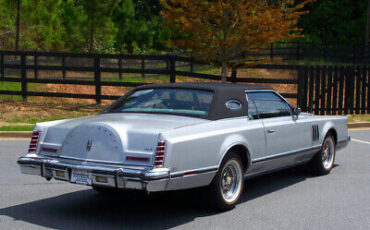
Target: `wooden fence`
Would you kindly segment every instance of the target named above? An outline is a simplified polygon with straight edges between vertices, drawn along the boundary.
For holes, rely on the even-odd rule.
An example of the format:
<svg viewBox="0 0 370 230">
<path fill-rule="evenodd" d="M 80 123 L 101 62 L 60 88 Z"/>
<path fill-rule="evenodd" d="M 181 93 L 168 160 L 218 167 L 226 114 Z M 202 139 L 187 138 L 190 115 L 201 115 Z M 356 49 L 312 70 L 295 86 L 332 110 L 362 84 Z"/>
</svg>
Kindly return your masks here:
<svg viewBox="0 0 370 230">
<path fill-rule="evenodd" d="M 300 42 L 279 42 L 258 50 L 258 52 L 252 52 L 246 53 L 246 56 L 252 56 L 266 58 L 280 58 L 283 60 L 295 60 L 299 61 L 302 60 L 323 61 L 336 62 L 357 64 L 360 63 L 370 63 L 370 55 L 369 51 L 364 51 L 366 50 L 363 45 L 353 44 L 318 43 Z"/>
<path fill-rule="evenodd" d="M 102 86 L 111 86 L 134 87 L 150 83 L 145 76 L 165 76 L 169 83 L 174 83 L 178 77 L 186 77 L 219 81 L 221 76 L 196 72 L 196 66 L 203 65 L 190 58 L 171 55 L 120 55 L 98 54 L 80 54 L 64 53 L 0 51 L 0 81 L 9 82 L 21 82 L 21 91 L 0 90 L 0 94 L 7 95 L 20 95 L 25 99 L 29 96 L 56 97 L 95 99 L 98 104 L 103 100 L 114 100 L 120 96 L 102 94 Z M 298 104 L 303 110 L 319 114 L 338 114 L 369 113 L 369 98 L 370 72 L 368 66 L 311 66 L 289 65 L 262 65 L 251 67 L 256 68 L 280 70 L 293 70 L 297 72 L 297 77 L 293 79 L 263 78 L 239 78 L 237 70 L 233 70 L 227 81 L 235 83 L 272 84 L 283 84 L 296 85 L 297 91 L 282 94 L 285 98 L 298 99 Z M 50 84 L 66 84 L 95 86 L 95 94 L 29 91 L 28 87 L 29 83 Z M 92 78 L 73 78 L 68 76 L 68 72 L 81 72 L 91 74 Z M 140 75 L 139 81 L 127 82 L 122 74 L 136 74 Z M 61 77 L 53 77 L 49 76 L 43 77 L 39 75 L 39 71 L 56 72 L 61 73 Z M 117 79 L 103 78 L 102 73 L 114 73 L 118 75 Z M 18 71 L 19 74 L 6 75 L 9 69 Z"/>
<path fill-rule="evenodd" d="M 298 104 L 304 111 L 308 111 L 317 114 L 364 114 L 370 112 L 370 72 L 368 66 L 305 66 L 299 68 L 298 95 Z"/>
</svg>

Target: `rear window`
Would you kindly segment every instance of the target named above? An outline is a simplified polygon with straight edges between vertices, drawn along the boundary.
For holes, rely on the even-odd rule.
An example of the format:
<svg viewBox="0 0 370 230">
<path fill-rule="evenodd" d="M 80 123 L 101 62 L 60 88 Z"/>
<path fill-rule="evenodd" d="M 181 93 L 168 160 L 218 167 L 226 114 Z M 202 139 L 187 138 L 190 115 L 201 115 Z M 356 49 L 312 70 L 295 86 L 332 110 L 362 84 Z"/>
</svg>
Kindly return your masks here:
<svg viewBox="0 0 370 230">
<path fill-rule="evenodd" d="M 213 92 L 204 90 L 182 89 L 167 89 L 160 88 L 156 89 L 151 89 L 139 90 L 128 97 L 123 99 L 115 106 L 107 112 L 129 112 L 152 113 L 158 113 L 201 116 L 207 116 L 213 99 Z"/>
</svg>

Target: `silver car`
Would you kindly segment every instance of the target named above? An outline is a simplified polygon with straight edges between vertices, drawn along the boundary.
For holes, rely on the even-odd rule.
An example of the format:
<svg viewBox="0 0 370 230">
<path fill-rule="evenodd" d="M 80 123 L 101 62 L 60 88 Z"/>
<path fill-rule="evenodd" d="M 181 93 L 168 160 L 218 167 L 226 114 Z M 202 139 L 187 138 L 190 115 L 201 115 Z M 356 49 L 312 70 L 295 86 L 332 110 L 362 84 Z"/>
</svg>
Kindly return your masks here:
<svg viewBox="0 0 370 230">
<path fill-rule="evenodd" d="M 100 193 L 115 189 L 133 189 L 151 192 L 177 190 L 199 187 L 205 187 L 210 196 L 210 205 L 219 210 L 227 210 L 235 206 L 242 193 L 245 179 L 296 165 L 308 163 L 316 175 L 328 174 L 333 167 L 336 151 L 346 146 L 349 141 L 346 117 L 336 116 L 317 116 L 306 113 L 302 113 L 271 88 L 253 85 L 212 83 L 178 83 L 174 84 L 147 85 L 136 88 L 116 101 L 99 114 L 95 116 L 39 123 L 35 125 L 30 144 L 28 154 L 18 160 L 22 173 L 42 176 L 48 180 L 53 179 L 91 186 Z"/>
</svg>

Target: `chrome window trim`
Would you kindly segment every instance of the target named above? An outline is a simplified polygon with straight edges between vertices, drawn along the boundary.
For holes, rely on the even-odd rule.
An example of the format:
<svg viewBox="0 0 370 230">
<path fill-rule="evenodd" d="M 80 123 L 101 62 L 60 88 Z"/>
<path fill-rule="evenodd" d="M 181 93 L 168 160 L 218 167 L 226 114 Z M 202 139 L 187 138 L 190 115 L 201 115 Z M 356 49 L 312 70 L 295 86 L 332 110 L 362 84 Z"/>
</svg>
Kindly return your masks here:
<svg viewBox="0 0 370 230">
<path fill-rule="evenodd" d="M 290 109 L 290 115 L 288 116 L 294 116 L 293 113 L 294 106 L 293 106 L 282 96 L 276 91 L 274 90 L 245 90 L 246 95 L 247 99 L 247 103 L 249 103 L 248 99 L 248 93 L 272 93 L 276 95 L 278 97 L 284 102 L 285 102 Z M 271 119 L 269 118 L 257 118 L 260 119 Z M 278 116 L 281 117 L 287 117 L 288 115 L 286 116 Z M 257 114 L 258 112 L 258 108 L 256 108 L 257 110 Z M 273 118 L 277 118 L 275 117 L 270 117 Z"/>
<path fill-rule="evenodd" d="M 236 100 L 229 100 L 225 102 L 225 106 L 226 108 L 234 111 L 239 110 L 242 108 L 242 103 L 240 101 Z M 231 108 L 227 105 L 231 103 L 235 103 L 239 105 L 238 108 Z"/>
</svg>

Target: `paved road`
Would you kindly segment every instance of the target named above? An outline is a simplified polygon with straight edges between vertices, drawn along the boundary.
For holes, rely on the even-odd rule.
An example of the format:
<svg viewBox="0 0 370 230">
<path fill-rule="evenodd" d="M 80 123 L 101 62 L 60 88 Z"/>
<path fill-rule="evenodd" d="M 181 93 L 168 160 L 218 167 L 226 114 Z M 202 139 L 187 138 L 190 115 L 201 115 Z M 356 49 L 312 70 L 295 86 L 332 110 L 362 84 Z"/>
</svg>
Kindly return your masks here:
<svg viewBox="0 0 370 230">
<path fill-rule="evenodd" d="M 203 207 L 202 197 L 195 191 L 159 194 L 148 196 L 131 195 L 127 196 L 118 195 L 107 197 L 98 194 L 91 189 L 83 186 L 73 185 L 55 181 L 48 182 L 38 177 L 21 175 L 16 164 L 16 159 L 26 151 L 28 141 L 16 141 L 6 140 L 0 141 L 0 229 L 61 229 L 65 230 L 96 229 L 212 229 L 352 229 L 370 229 L 370 130 L 349 132 L 354 139 L 345 150 L 338 152 L 336 166 L 328 176 L 312 177 L 304 167 L 284 171 L 247 181 L 241 204 L 231 211 L 223 213 L 212 213 Z"/>
</svg>

